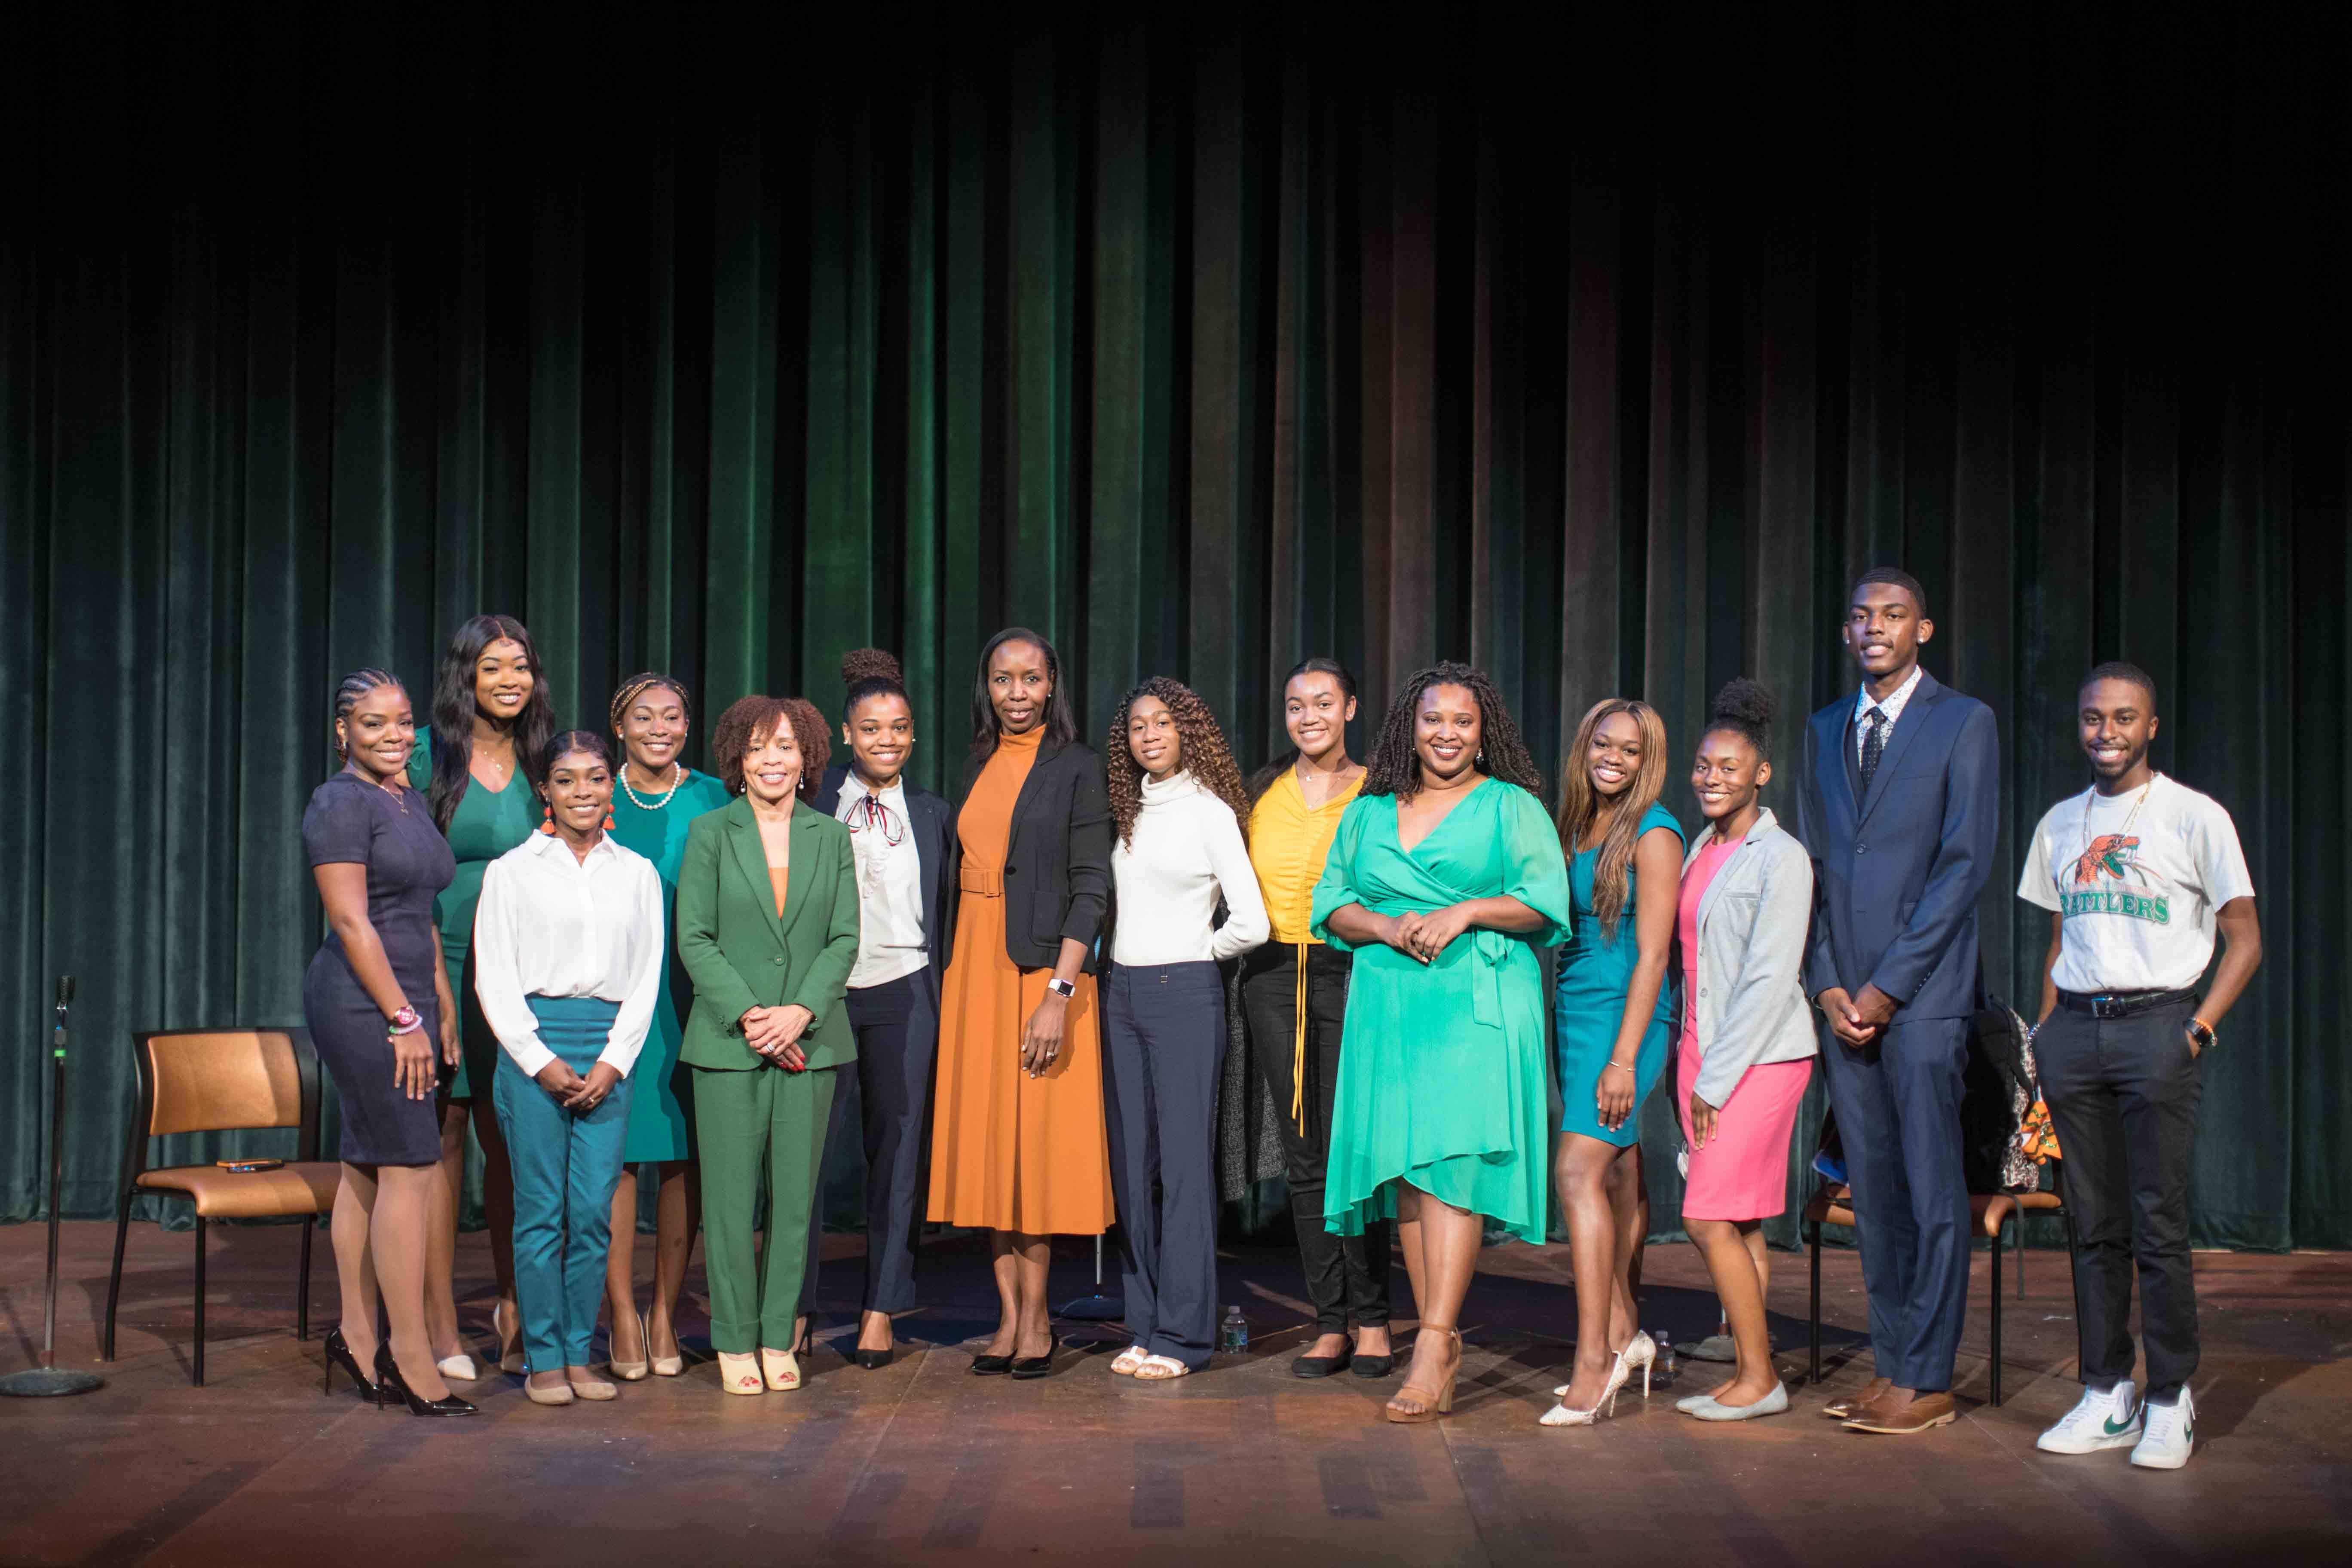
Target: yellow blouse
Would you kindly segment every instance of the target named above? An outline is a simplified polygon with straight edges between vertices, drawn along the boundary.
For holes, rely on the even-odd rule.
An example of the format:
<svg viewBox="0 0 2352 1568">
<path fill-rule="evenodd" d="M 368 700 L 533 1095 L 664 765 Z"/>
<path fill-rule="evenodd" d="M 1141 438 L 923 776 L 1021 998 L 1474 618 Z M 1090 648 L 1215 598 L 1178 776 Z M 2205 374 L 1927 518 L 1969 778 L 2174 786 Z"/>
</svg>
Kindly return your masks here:
<svg viewBox="0 0 2352 1568">
<path fill-rule="evenodd" d="M 1307 1032 L 1307 949 L 1321 943 L 1310 930 L 1314 892 L 1321 879 L 1334 837 L 1348 806 L 1360 794 L 1365 774 L 1360 773 L 1317 808 L 1307 807 L 1294 767 L 1286 768 L 1252 809 L 1248 848 L 1272 925 L 1272 939 L 1297 948 L 1292 1117 L 1303 1130 L 1304 1059 Z"/>
<path fill-rule="evenodd" d="M 1294 768 L 1286 768 L 1255 804 L 1249 822 L 1249 853 L 1271 921 L 1273 941 L 1301 946 L 1320 944 L 1311 932 L 1312 895 L 1322 876 L 1331 844 L 1345 809 L 1360 794 L 1365 774 L 1360 773 L 1318 808 L 1307 807 Z"/>
</svg>

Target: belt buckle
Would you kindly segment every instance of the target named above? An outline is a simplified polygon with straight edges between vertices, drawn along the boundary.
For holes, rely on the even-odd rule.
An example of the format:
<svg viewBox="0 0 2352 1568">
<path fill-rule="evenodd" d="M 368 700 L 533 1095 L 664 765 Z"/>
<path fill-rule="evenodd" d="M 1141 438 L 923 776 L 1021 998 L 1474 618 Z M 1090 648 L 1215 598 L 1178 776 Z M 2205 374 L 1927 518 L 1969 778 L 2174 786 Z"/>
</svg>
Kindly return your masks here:
<svg viewBox="0 0 2352 1568">
<path fill-rule="evenodd" d="M 2093 1016 L 2095 1019 L 2107 1020 L 2118 1019 L 2127 1016 L 2127 1001 L 2124 998 L 2104 994 L 2094 996 L 2091 1000 Z"/>
</svg>

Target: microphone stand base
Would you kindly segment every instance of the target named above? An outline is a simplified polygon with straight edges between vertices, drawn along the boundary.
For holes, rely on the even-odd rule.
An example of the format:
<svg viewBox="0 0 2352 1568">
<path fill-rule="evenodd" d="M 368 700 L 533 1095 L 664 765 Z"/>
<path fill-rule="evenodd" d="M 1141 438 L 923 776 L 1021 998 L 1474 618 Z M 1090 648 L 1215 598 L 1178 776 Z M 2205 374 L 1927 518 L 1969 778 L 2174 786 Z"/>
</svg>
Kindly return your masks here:
<svg viewBox="0 0 2352 1568">
<path fill-rule="evenodd" d="M 92 1392 L 104 1386 L 105 1379 L 94 1373 L 64 1368 L 31 1368 L 0 1377 L 0 1395 L 33 1398 L 65 1396 Z"/>
</svg>

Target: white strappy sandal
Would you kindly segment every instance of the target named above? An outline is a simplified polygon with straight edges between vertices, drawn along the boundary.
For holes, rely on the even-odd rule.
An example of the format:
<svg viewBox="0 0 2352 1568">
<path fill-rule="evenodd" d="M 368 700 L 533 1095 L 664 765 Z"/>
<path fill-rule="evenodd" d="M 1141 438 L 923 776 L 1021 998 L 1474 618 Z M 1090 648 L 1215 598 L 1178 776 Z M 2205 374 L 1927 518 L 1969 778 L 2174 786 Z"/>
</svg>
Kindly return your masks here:
<svg viewBox="0 0 2352 1568">
<path fill-rule="evenodd" d="M 1171 1381 L 1190 1374 L 1191 1368 L 1167 1355 L 1153 1354 L 1146 1357 L 1136 1369 L 1134 1375 L 1139 1382 L 1150 1381 Z"/>
<path fill-rule="evenodd" d="M 1125 1376 L 1133 1376 L 1140 1365 L 1150 1358 L 1150 1353 L 1142 1344 L 1133 1344 L 1119 1354 L 1110 1364 L 1109 1370 L 1115 1374 Z"/>
</svg>

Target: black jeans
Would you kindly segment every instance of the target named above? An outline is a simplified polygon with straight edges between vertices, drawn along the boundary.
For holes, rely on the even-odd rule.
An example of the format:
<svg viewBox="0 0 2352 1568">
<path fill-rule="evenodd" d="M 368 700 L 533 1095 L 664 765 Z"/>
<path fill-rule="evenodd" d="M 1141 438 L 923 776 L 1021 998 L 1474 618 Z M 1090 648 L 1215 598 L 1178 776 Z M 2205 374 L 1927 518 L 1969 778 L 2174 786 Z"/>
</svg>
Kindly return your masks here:
<svg viewBox="0 0 2352 1568">
<path fill-rule="evenodd" d="M 2131 1375 L 2135 1358 L 2128 1331 L 2133 1272 L 2138 1275 L 2148 1397 L 2162 1405 L 2174 1400 L 2199 1364 L 2198 1319 L 2189 1244 L 2189 1181 L 2202 1073 L 2183 1032 L 2195 1004 L 2185 1001 L 2120 1019 L 2100 1020 L 2062 1006 L 2043 1025 L 2033 1041 L 2041 1082 L 2059 1141 L 2061 1188 L 2076 1232 L 2075 1270 L 2080 1356 L 2085 1385 L 2103 1390 Z"/>
<path fill-rule="evenodd" d="M 1387 1221 L 1368 1223 L 1361 1237 L 1335 1237 L 1325 1228 L 1324 1198 L 1330 1128 L 1351 958 L 1321 943 L 1307 948 L 1307 1030 L 1302 1121 L 1292 1116 L 1297 1009 L 1297 948 L 1271 942 L 1245 957 L 1240 981 L 1252 1054 L 1274 1100 L 1286 1158 L 1286 1174 L 1308 1296 L 1316 1309 L 1318 1332 L 1344 1333 L 1349 1326 L 1383 1327 L 1390 1321 L 1391 1227 Z"/>
</svg>

